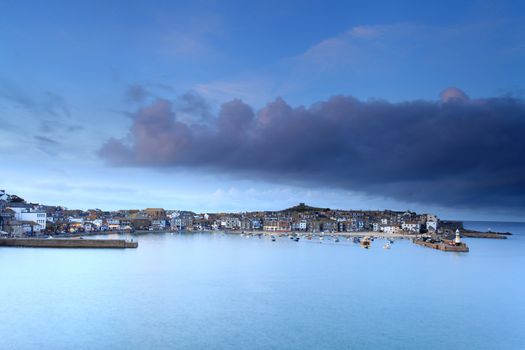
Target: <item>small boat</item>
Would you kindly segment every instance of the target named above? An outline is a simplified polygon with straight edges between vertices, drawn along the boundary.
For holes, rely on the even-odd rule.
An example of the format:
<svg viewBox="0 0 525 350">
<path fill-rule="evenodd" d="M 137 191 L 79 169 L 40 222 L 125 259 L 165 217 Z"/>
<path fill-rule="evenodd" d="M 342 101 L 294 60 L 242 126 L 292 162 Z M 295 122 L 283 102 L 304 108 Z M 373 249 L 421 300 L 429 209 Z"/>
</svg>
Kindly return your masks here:
<svg viewBox="0 0 525 350">
<path fill-rule="evenodd" d="M 294 240 L 296 242 L 298 242 L 300 238 L 299 237 L 295 237 Z"/>
<path fill-rule="evenodd" d="M 337 242 L 341 241 L 340 240 L 337 236 L 334 241 Z"/>
<path fill-rule="evenodd" d="M 361 243 L 360 241 L 362 247 L 366 249 L 369 249 L 371 244 L 371 239 L 368 237 L 364 237 L 361 241 Z"/>
<path fill-rule="evenodd" d="M 272 235 L 271 238 L 271 239 L 274 243 L 276 241 L 276 237 Z"/>
<path fill-rule="evenodd" d="M 383 247 L 385 249 L 391 249 L 391 244 L 388 242 L 384 244 Z"/>
<path fill-rule="evenodd" d="M 358 237 L 353 237 L 353 243 L 360 243 L 360 238 Z"/>
</svg>

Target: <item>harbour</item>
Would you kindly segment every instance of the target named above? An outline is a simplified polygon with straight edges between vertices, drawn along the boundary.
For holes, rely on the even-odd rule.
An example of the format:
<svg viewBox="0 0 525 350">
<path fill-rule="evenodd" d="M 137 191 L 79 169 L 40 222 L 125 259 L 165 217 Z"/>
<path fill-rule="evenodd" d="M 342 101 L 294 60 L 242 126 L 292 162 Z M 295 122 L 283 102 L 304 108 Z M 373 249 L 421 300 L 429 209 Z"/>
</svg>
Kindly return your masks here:
<svg viewBox="0 0 525 350">
<path fill-rule="evenodd" d="M 525 228 L 524 224 L 503 227 L 514 233 L 507 240 L 461 239 L 471 248 L 469 253 L 444 252 L 434 249 L 423 249 L 408 239 L 394 239 L 391 249 L 384 248 L 390 239 L 375 237 L 367 250 L 362 247 L 359 240 L 329 237 L 296 240 L 283 235 L 270 235 L 243 237 L 239 234 L 193 232 L 142 234 L 113 234 L 89 237 L 94 240 L 121 239 L 138 241 L 139 249 L 0 249 L 0 272 L 3 278 L 0 293 L 0 349 L 38 349 L 52 341 L 55 349 L 193 349 L 212 348 L 235 349 L 403 349 L 409 350 L 454 348 L 483 350 L 496 349 L 519 349 L 524 340 L 520 327 L 525 321 L 522 311 L 525 306 L 521 293 L 523 283 L 516 279 L 524 263 Z M 456 322 L 440 323 L 445 314 Z M 494 308 L 495 295 L 499 306 Z M 476 227 L 488 227 L 483 222 Z"/>
</svg>

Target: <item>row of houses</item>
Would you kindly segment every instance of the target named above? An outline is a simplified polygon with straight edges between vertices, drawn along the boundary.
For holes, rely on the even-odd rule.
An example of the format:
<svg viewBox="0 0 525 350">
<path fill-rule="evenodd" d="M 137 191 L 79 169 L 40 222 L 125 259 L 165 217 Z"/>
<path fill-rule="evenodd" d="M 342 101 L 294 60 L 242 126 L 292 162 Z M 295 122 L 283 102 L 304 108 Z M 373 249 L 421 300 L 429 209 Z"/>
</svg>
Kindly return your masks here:
<svg viewBox="0 0 525 350">
<path fill-rule="evenodd" d="M 17 197 L 8 196 L 4 191 L 0 191 L 0 230 L 5 234 L 18 235 L 61 234 L 82 232 L 150 230 L 155 231 L 178 230 L 216 230 L 286 232 L 292 231 L 307 232 L 349 232 L 372 231 L 390 233 L 404 233 L 437 232 L 439 228 L 439 219 L 434 214 L 419 214 L 409 211 L 359 211 L 335 210 L 309 207 L 302 203 L 295 207 L 280 211 L 245 212 L 237 213 L 208 213 L 198 214 L 190 211 L 168 210 L 161 208 L 153 208 L 110 211 L 103 211 L 99 209 L 84 210 L 69 210 L 63 207 L 29 204 Z"/>
<path fill-rule="evenodd" d="M 17 236 L 28 235 L 35 235 L 40 233 L 46 229 L 47 223 L 47 213 L 37 205 L 27 203 L 22 199 L 16 196 L 9 196 L 4 190 L 0 190 L 0 233 L 4 234 L 9 234 Z"/>
</svg>

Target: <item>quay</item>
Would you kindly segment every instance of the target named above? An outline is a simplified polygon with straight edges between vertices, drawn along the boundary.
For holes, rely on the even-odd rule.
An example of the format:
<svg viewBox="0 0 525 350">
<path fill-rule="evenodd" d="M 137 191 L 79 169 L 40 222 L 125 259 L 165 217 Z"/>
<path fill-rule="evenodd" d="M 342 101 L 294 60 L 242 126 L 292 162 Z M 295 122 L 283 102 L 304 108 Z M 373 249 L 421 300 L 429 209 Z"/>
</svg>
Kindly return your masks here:
<svg viewBox="0 0 525 350">
<path fill-rule="evenodd" d="M 0 238 L 0 247 L 22 247 L 45 248 L 96 248 L 113 249 L 138 248 L 138 242 L 115 239 L 79 239 L 57 238 Z"/>
<path fill-rule="evenodd" d="M 428 242 L 421 239 L 415 239 L 413 242 L 418 245 L 439 250 L 443 251 L 456 252 L 469 252 L 469 247 L 464 243 L 460 242 L 462 243 L 456 244 L 454 241 L 448 240 L 437 242 Z"/>
<path fill-rule="evenodd" d="M 414 243 L 422 246 L 439 250 L 443 251 L 460 252 L 469 252 L 468 246 L 463 242 L 461 242 L 460 232 L 459 229 L 456 229 L 455 238 L 454 240 L 448 240 L 442 239 L 436 240 L 429 237 L 425 239 L 419 238 L 413 240 Z"/>
</svg>

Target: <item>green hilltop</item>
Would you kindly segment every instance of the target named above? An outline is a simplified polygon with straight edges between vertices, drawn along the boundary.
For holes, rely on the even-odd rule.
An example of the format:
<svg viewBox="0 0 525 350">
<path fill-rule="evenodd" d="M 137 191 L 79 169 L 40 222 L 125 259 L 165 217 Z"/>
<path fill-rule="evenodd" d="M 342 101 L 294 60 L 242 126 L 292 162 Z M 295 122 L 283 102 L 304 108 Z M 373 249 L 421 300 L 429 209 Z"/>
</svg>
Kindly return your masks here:
<svg viewBox="0 0 525 350">
<path fill-rule="evenodd" d="M 304 203 L 299 203 L 299 204 L 293 207 L 283 210 L 285 212 L 317 212 L 328 211 L 331 209 L 329 208 L 321 208 L 309 206 Z"/>
</svg>

